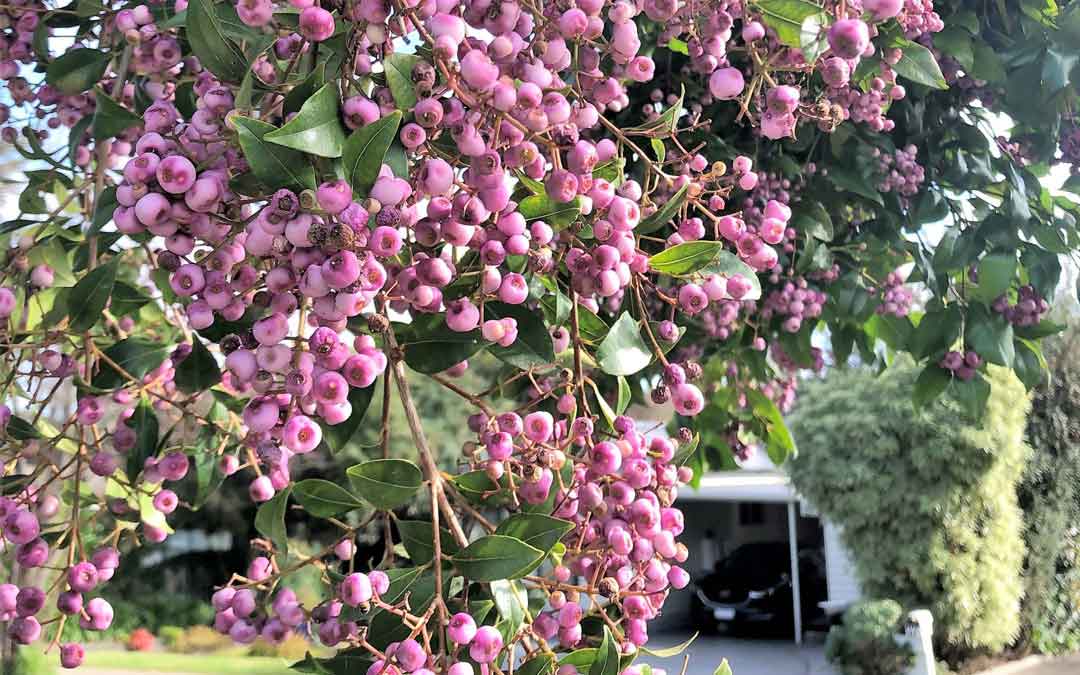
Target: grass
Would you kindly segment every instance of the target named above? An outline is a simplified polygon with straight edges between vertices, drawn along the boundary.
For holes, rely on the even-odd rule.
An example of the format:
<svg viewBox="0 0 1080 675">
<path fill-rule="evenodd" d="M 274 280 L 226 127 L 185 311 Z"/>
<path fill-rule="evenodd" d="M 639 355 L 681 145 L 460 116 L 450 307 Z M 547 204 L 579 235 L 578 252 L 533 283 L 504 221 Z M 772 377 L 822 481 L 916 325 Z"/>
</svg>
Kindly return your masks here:
<svg viewBox="0 0 1080 675">
<path fill-rule="evenodd" d="M 87 650 L 84 666 L 94 668 L 127 671 L 191 673 L 211 673 L 221 675 L 295 675 L 296 671 L 290 670 L 286 661 L 282 658 L 270 657 L 252 657 L 227 653 L 209 654 L 178 654 L 163 652 L 101 651 Z"/>
</svg>

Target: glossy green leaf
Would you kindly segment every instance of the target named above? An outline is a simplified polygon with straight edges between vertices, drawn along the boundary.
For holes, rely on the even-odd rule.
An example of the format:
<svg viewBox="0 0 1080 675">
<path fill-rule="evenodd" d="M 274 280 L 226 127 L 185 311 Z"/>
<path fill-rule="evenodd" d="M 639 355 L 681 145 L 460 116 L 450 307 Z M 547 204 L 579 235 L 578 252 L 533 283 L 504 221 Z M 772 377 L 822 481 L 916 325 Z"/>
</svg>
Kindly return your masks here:
<svg viewBox="0 0 1080 675">
<path fill-rule="evenodd" d="M 673 196 L 660 206 L 656 212 L 642 220 L 634 230 L 639 234 L 648 234 L 657 231 L 664 227 L 674 219 L 685 202 L 687 197 L 688 186 L 683 186 Z"/>
<path fill-rule="evenodd" d="M 323 434 L 323 442 L 333 455 L 350 447 L 365 418 L 368 409 L 375 393 L 375 384 L 370 386 L 365 388 L 351 387 L 348 396 L 348 401 L 351 407 L 351 412 L 348 418 L 336 425 L 322 424 Z"/>
<path fill-rule="evenodd" d="M 84 332 L 96 324 L 103 316 L 103 312 L 112 294 L 116 279 L 118 261 L 114 259 L 108 263 L 91 270 L 71 289 L 68 304 L 70 309 L 69 326 L 73 332 Z"/>
<path fill-rule="evenodd" d="M 763 22 L 768 26 L 774 29 L 780 41 L 787 46 L 799 48 L 803 45 L 802 35 L 804 21 L 809 17 L 822 12 L 822 6 L 808 0 L 755 0 L 751 6 L 761 12 Z"/>
<path fill-rule="evenodd" d="M 396 524 L 401 540 L 413 563 L 419 565 L 427 564 L 433 560 L 435 552 L 432 524 L 430 520 L 397 520 Z M 451 533 L 445 528 L 440 528 L 440 547 L 444 556 L 452 555 L 459 550 L 457 543 Z"/>
<path fill-rule="evenodd" d="M 102 79 L 112 57 L 110 53 L 91 49 L 79 48 L 68 51 L 52 60 L 48 65 L 46 72 L 46 82 L 56 88 L 62 93 L 68 95 L 75 95 L 88 91 Z"/>
<path fill-rule="evenodd" d="M 973 419 L 981 420 L 985 412 L 990 393 L 991 385 L 979 372 L 972 380 L 964 381 L 957 378 L 953 379 L 950 389 L 953 396 L 961 405 L 968 416 Z"/>
<path fill-rule="evenodd" d="M 273 125 L 251 118 L 235 115 L 234 120 L 242 150 L 247 161 L 258 180 L 272 188 L 289 188 L 297 191 L 316 187 L 316 179 L 315 172 L 304 153 L 264 140 L 265 136 L 276 129 Z"/>
<path fill-rule="evenodd" d="M 215 8 L 213 0 L 190 0 L 186 12 L 186 34 L 189 44 L 202 65 L 220 78 L 228 82 L 240 82 L 248 69 L 248 62 L 243 53 L 234 41 L 227 36 L 225 27 Z"/>
<path fill-rule="evenodd" d="M 176 368 L 175 381 L 178 388 L 182 391 L 188 393 L 195 393 L 207 391 L 221 381 L 222 377 L 221 371 L 217 361 L 199 338 L 195 337 L 192 341 L 192 351 Z"/>
<path fill-rule="evenodd" d="M 366 197 L 378 177 L 380 170 L 386 159 L 387 152 L 396 137 L 402 117 L 401 111 L 394 112 L 354 131 L 345 142 L 342 152 L 342 162 L 345 175 L 353 190 L 355 199 Z"/>
<path fill-rule="evenodd" d="M 423 479 L 421 470 L 412 462 L 400 459 L 377 459 L 349 467 L 346 472 L 354 493 L 380 510 L 391 510 L 411 500 L 421 486 Z"/>
<path fill-rule="evenodd" d="M 293 496 L 305 509 L 310 514 L 318 518 L 330 518 L 357 509 L 366 508 L 365 504 L 346 489 L 332 482 L 321 479 L 306 479 L 296 483 L 293 488 Z"/>
<path fill-rule="evenodd" d="M 92 124 L 92 133 L 94 138 L 98 140 L 116 137 L 128 129 L 139 125 L 143 122 L 140 117 L 118 103 L 99 88 L 95 88 L 95 95 L 96 104 Z"/>
<path fill-rule="evenodd" d="M 409 112 L 415 107 L 417 100 L 412 75 L 413 68 L 421 59 L 418 55 L 396 52 L 386 57 L 383 62 L 387 83 L 399 110 Z"/>
<path fill-rule="evenodd" d="M 489 352 L 504 361 L 523 370 L 553 363 L 555 359 L 552 340 L 540 313 L 523 305 L 511 305 L 499 302 L 489 302 L 484 305 L 485 319 L 513 318 L 517 322 L 518 338 L 509 348 L 496 345 L 489 346 Z"/>
<path fill-rule="evenodd" d="M 468 579 L 476 581 L 490 581 L 519 578 L 529 573 L 537 567 L 545 556 L 544 552 L 513 537 L 495 534 L 485 536 L 474 541 L 452 558 L 455 567 Z"/>
<path fill-rule="evenodd" d="M 525 662 L 514 670 L 515 675 L 552 675 L 555 671 L 555 663 L 554 656 L 550 654 L 542 654 Z"/>
<path fill-rule="evenodd" d="M 136 441 L 134 446 L 128 451 L 125 471 L 130 481 L 134 482 L 136 478 L 142 471 L 146 459 L 154 456 L 156 452 L 159 434 L 159 425 L 156 412 L 148 399 L 144 396 L 136 407 L 126 424 L 136 432 Z"/>
<path fill-rule="evenodd" d="M 642 647 L 641 651 L 648 655 L 660 658 L 669 658 L 680 655 L 691 646 L 698 636 L 696 631 L 692 636 L 683 642 L 668 648 L 652 648 Z"/>
<path fill-rule="evenodd" d="M 288 501 L 292 488 L 288 487 L 278 492 L 269 500 L 260 505 L 257 510 L 254 523 L 258 532 L 271 541 L 277 554 L 282 555 L 288 551 L 288 539 L 285 521 L 285 516 L 288 506 Z"/>
<path fill-rule="evenodd" d="M 605 373 L 612 375 L 632 375 L 644 369 L 652 361 L 652 355 L 642 337 L 638 322 L 627 312 L 623 312 L 598 347 L 596 353 L 597 362 Z"/>
<path fill-rule="evenodd" d="M 854 193 L 875 202 L 880 206 L 884 206 L 884 201 L 875 186 L 870 183 L 868 176 L 843 167 L 829 167 L 828 177 L 834 185 L 842 191 Z"/>
<path fill-rule="evenodd" d="M 655 271 L 672 276 L 686 276 L 701 270 L 711 263 L 723 249 L 724 243 L 715 241 L 688 241 L 665 249 L 650 258 L 649 265 Z"/>
<path fill-rule="evenodd" d="M 306 153 L 329 158 L 342 157 L 342 149 L 346 139 L 339 116 L 338 94 L 336 82 L 331 82 L 324 85 L 303 104 L 298 114 L 281 127 L 265 134 L 264 139 L 271 143 Z"/>
<path fill-rule="evenodd" d="M 887 40 L 887 46 L 901 49 L 902 55 L 899 61 L 892 68 L 901 76 L 919 84 L 938 89 L 947 89 L 948 86 L 937 62 L 931 51 L 922 45 L 902 37 L 894 35 Z"/>
<path fill-rule="evenodd" d="M 782 465 L 787 458 L 796 453 L 796 446 L 781 413 L 774 402 L 759 391 L 751 389 L 746 392 L 748 402 L 755 417 L 764 425 L 766 432 L 766 451 L 771 461 L 777 466 Z"/>
<path fill-rule="evenodd" d="M 168 357 L 171 350 L 169 346 L 159 341 L 136 337 L 131 337 L 114 344 L 102 352 L 108 360 L 102 359 L 99 372 L 93 377 L 91 383 L 94 387 L 102 389 L 114 389 L 123 385 L 127 380 L 127 374 L 138 380 L 158 366 Z M 117 370 L 113 363 L 122 370 Z"/>
<path fill-rule="evenodd" d="M 603 638 L 600 645 L 597 649 L 593 660 L 589 668 L 588 675 L 619 675 L 622 669 L 620 663 L 620 655 L 618 644 L 606 625 L 603 629 Z"/>
<path fill-rule="evenodd" d="M 499 523 L 495 533 L 516 538 L 546 553 L 552 549 L 558 541 L 574 527 L 573 523 L 561 519 L 539 514 L 514 514 Z"/>
<path fill-rule="evenodd" d="M 283 101 L 282 109 L 285 115 L 298 112 L 301 108 L 325 83 L 325 61 L 320 61 L 318 65 L 298 84 L 291 89 L 286 94 Z"/>
<path fill-rule="evenodd" d="M 965 329 L 965 342 L 984 359 L 992 363 L 1011 368 L 1015 354 L 1013 327 L 1003 317 L 991 313 L 981 306 L 976 305 L 969 310 Z"/>
<path fill-rule="evenodd" d="M 395 327 L 396 338 L 405 354 L 405 361 L 412 369 L 422 373 L 429 374 L 441 372 L 469 358 L 487 346 L 478 328 L 465 333 L 453 331 L 446 325 L 444 314 L 432 314 L 416 316 L 411 324 Z"/>
<path fill-rule="evenodd" d="M 1005 293 L 1011 285 L 1018 265 L 1015 253 L 997 253 L 985 256 L 979 261 L 978 270 L 978 283 L 981 297 L 991 300 Z"/>
<path fill-rule="evenodd" d="M 542 220 L 548 224 L 557 231 L 562 229 L 569 225 L 579 218 L 581 211 L 580 197 L 576 197 L 566 203 L 557 203 L 545 193 L 531 195 L 521 200 L 518 206 L 518 212 L 528 221 Z"/>
</svg>

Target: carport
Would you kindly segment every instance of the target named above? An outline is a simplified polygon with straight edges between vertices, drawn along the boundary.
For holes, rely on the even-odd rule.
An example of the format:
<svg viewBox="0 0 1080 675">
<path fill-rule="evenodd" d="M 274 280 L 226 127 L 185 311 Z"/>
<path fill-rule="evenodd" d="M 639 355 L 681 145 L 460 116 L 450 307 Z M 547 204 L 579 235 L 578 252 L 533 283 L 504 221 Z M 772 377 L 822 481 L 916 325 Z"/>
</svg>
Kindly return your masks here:
<svg viewBox="0 0 1080 675">
<path fill-rule="evenodd" d="M 750 502 L 786 505 L 794 618 L 794 642 L 801 645 L 803 639 L 797 522 L 798 515 L 797 506 L 799 499 L 787 476 L 777 471 L 758 471 L 739 470 L 727 472 L 716 472 L 704 474 L 697 490 L 685 488 L 679 491 L 678 502 Z"/>
</svg>

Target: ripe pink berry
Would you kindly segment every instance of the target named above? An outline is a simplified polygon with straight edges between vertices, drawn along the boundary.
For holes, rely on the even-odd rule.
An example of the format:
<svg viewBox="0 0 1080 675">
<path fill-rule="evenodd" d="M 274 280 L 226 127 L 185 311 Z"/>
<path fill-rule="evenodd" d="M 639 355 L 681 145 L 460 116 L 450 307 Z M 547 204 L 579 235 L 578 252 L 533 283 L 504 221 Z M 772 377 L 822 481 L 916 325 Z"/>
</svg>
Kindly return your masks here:
<svg viewBox="0 0 1080 675">
<path fill-rule="evenodd" d="M 334 19 L 331 13 L 319 7 L 313 6 L 305 8 L 300 14 L 299 21 L 299 32 L 307 39 L 313 42 L 322 42 L 333 35 L 335 28 Z"/>
</svg>

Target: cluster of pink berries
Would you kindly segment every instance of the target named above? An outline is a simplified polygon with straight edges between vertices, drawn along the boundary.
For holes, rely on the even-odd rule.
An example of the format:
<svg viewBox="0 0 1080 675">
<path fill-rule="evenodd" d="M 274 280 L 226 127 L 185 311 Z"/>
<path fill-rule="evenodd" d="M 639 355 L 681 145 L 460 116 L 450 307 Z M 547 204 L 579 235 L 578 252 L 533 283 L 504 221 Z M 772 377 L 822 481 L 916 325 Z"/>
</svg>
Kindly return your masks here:
<svg viewBox="0 0 1080 675">
<path fill-rule="evenodd" d="M 1016 326 L 1032 326 L 1038 324 L 1049 310 L 1049 304 L 1030 284 L 1019 287 L 1017 301 L 1011 304 L 1006 294 L 999 297 L 992 303 L 992 309 L 999 314 L 1003 315 L 1008 322 Z"/>
<path fill-rule="evenodd" d="M 913 300 L 913 294 L 911 289 L 905 285 L 905 280 L 899 271 L 895 271 L 888 274 L 885 282 L 880 289 L 880 303 L 875 309 L 876 313 L 880 315 L 899 317 L 906 317 L 910 312 Z"/>
<path fill-rule="evenodd" d="M 873 155 L 877 162 L 877 171 L 882 177 L 878 185 L 878 190 L 883 193 L 896 192 L 905 202 L 910 198 L 917 195 L 925 179 L 925 170 L 917 161 L 917 146 L 910 145 L 897 150 L 891 155 L 877 148 L 873 149 Z"/>
<path fill-rule="evenodd" d="M 781 325 L 783 330 L 790 333 L 798 332 L 805 318 L 819 318 L 828 296 L 823 292 L 809 287 L 806 279 L 801 277 L 785 283 L 780 289 L 771 291 L 765 299 L 759 315 L 766 321 L 776 316 L 782 319 Z"/>
<path fill-rule="evenodd" d="M 978 368 L 982 365 L 983 360 L 975 351 L 969 350 L 965 352 L 955 351 L 948 351 L 940 361 L 939 365 L 946 370 L 950 371 L 953 375 L 964 381 L 970 381 L 976 376 Z"/>
</svg>

